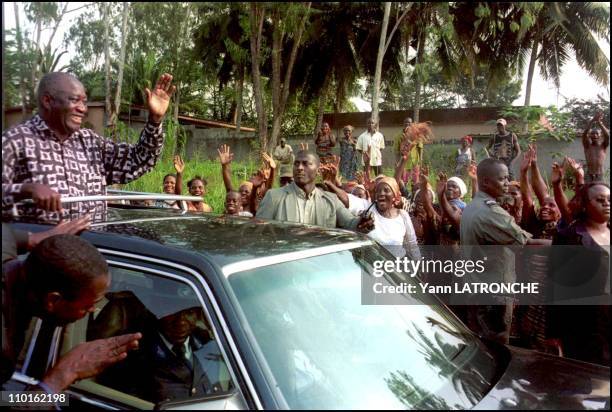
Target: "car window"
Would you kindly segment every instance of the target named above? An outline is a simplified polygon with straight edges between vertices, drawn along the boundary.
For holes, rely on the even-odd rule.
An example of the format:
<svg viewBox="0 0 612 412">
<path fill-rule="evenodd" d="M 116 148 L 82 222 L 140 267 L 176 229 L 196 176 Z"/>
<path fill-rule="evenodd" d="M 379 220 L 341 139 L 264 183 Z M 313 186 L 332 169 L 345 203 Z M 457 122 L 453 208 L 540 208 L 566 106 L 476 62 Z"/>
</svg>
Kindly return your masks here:
<svg viewBox="0 0 612 412">
<path fill-rule="evenodd" d="M 387 258 L 378 247 L 368 246 L 359 249 L 339 252 L 276 264 L 232 274 L 228 279 L 237 305 L 243 313 L 253 346 L 258 349 L 271 374 L 268 378 L 277 387 L 288 407 L 302 409 L 352 409 L 371 408 L 402 409 L 406 408 L 441 409 L 468 408 L 474 406 L 491 387 L 496 361 L 467 330 L 442 306 L 436 305 L 436 300 L 427 295 L 407 296 L 403 305 L 362 305 L 362 276 L 372 274 L 372 263 Z"/>
<path fill-rule="evenodd" d="M 150 408 L 162 402 L 175 402 L 213 397 L 232 392 L 235 387 L 215 336 L 194 288 L 189 284 L 179 279 L 169 278 L 142 270 L 122 267 L 111 264 L 111 287 L 103 300 L 97 304 L 95 311 L 88 316 L 66 327 L 60 345 L 62 354 L 81 342 L 111 337 L 127 333 L 141 332 L 143 336 L 138 349 L 130 353 L 126 359 L 112 366 L 93 379 L 78 383 L 75 388 L 140 408 Z"/>
</svg>

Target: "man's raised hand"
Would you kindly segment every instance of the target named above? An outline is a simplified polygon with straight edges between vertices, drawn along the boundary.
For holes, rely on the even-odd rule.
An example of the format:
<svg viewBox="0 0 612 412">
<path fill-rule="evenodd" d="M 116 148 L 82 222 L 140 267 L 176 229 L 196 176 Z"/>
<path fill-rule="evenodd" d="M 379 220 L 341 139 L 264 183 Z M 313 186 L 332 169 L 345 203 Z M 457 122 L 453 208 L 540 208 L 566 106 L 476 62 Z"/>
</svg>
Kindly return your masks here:
<svg viewBox="0 0 612 412">
<path fill-rule="evenodd" d="M 172 94 L 176 91 L 176 86 L 172 85 L 172 74 L 164 73 L 159 78 L 153 90 L 145 88 L 147 102 L 147 106 L 149 111 L 149 119 L 155 123 L 160 123 L 164 116 L 169 106 L 170 101 Z"/>
<path fill-rule="evenodd" d="M 139 339 L 143 336 L 139 333 L 134 333 L 103 339 L 96 340 L 79 344 L 59 359 L 58 363 L 48 372 L 43 381 L 56 392 L 60 392 L 77 380 L 84 379 L 94 376 L 102 372 L 106 368 L 111 365 L 126 358 L 129 350 L 137 349 Z"/>
</svg>

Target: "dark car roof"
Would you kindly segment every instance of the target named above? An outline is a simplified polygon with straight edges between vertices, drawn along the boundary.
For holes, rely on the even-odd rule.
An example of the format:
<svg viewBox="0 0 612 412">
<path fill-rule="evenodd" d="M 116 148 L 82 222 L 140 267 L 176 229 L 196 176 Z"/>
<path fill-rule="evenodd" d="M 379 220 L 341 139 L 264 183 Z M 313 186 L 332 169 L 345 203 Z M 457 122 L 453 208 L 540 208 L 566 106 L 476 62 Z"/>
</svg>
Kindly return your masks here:
<svg viewBox="0 0 612 412">
<path fill-rule="evenodd" d="M 112 233 L 131 238 L 136 237 L 160 244 L 176 247 L 184 251 L 204 254 L 220 267 L 236 262 L 295 252 L 307 251 L 317 248 L 339 246 L 351 242 L 361 242 L 367 239 L 362 235 L 348 231 L 336 229 L 327 229 L 314 226 L 239 217 L 228 217 L 212 214 L 184 214 L 172 209 L 127 209 L 109 208 L 108 222 L 94 224 L 91 230 Z"/>
</svg>

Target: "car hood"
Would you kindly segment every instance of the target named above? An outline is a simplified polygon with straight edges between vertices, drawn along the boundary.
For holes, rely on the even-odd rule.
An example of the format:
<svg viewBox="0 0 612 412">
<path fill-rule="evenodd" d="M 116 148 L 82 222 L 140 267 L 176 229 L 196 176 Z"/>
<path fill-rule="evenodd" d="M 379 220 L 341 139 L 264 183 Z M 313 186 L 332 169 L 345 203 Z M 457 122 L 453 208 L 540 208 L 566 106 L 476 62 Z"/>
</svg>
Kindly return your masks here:
<svg viewBox="0 0 612 412">
<path fill-rule="evenodd" d="M 516 409 L 527 410 L 550 409 L 610 409 L 610 369 L 606 367 L 573 360 L 524 349 L 508 346 L 511 358 L 505 371 L 497 383 L 485 397 L 473 409 Z"/>
</svg>

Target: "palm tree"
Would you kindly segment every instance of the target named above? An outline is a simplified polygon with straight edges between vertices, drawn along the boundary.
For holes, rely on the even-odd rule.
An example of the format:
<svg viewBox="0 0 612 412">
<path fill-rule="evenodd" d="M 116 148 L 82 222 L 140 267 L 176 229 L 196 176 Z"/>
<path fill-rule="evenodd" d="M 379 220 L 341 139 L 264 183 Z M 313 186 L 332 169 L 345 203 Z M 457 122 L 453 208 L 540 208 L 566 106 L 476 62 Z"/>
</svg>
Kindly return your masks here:
<svg viewBox="0 0 612 412">
<path fill-rule="evenodd" d="M 577 63 L 583 68 L 597 81 L 603 85 L 608 85 L 609 79 L 609 60 L 597 42 L 597 37 L 604 37 L 609 45 L 610 21 L 610 13 L 609 6 L 603 3 L 577 2 L 552 2 L 544 4 L 537 16 L 529 37 L 530 61 L 528 68 L 525 106 L 530 105 L 531 88 L 536 62 L 539 67 L 544 80 L 552 80 L 557 88 L 560 86 L 560 78 L 563 66 L 570 58 L 571 51 L 575 54 Z"/>
<path fill-rule="evenodd" d="M 313 11 L 309 28 L 310 32 L 316 34 L 310 36 L 298 57 L 295 68 L 293 90 L 301 89 L 305 105 L 318 101 L 319 110 L 315 132 L 319 130 L 326 101 L 332 94 L 334 111 L 339 111 L 346 102 L 349 96 L 356 91 L 357 81 L 360 77 L 374 77 L 377 54 L 372 52 L 377 49 L 380 37 L 383 9 L 379 3 L 359 3 L 342 2 L 338 3 L 313 3 Z M 401 75 L 400 49 L 401 43 L 399 36 L 394 36 L 390 42 L 382 63 L 383 81 L 388 84 L 398 81 Z M 391 16 L 389 26 L 395 26 L 396 16 Z"/>
</svg>

